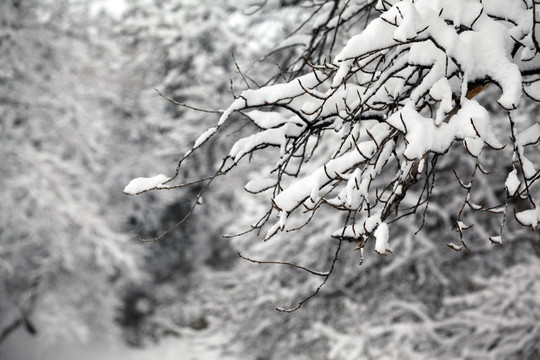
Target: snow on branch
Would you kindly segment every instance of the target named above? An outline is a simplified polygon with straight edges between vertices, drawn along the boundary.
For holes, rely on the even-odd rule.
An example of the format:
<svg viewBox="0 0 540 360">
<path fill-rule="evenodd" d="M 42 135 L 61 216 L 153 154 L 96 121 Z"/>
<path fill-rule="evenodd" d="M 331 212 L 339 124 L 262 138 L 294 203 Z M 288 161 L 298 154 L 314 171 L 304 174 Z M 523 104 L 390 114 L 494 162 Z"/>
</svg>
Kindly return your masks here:
<svg viewBox="0 0 540 360">
<path fill-rule="evenodd" d="M 181 170 L 182 163 L 222 129 L 234 112 L 241 112 L 254 124 L 255 132 L 238 140 L 224 156 L 223 164 L 213 177 L 225 174 L 245 158 L 269 148 L 279 148 L 272 155 L 270 170 L 246 184 L 246 190 L 268 196 L 269 211 L 251 227 L 256 231 L 266 230 L 265 241 L 279 233 L 302 228 L 296 220 L 306 218 L 304 226 L 323 205 L 346 214 L 343 227 L 332 232 L 339 240 L 355 241 L 361 251 L 372 236 L 376 238 L 375 250 L 382 255 L 388 253 L 391 223 L 424 208 L 424 217 L 432 195 L 438 161 L 448 153 L 456 142 L 461 142 L 475 162 L 469 184 L 458 180 L 467 193 L 455 223 L 462 244 L 450 246 L 456 250 L 466 247 L 463 233 L 472 226 L 459 221 L 464 210 L 483 211 L 499 208 L 505 218 L 509 200 L 516 198 L 528 199 L 531 209 L 516 213 L 517 220 L 524 225 L 535 227 L 540 220 L 538 205 L 531 188 L 539 176 L 538 165 L 527 158 L 526 149 L 538 143 L 540 132 L 538 124 L 519 134 L 512 120 L 512 113 L 524 103 L 523 93 L 537 102 L 540 97 L 540 58 L 535 29 L 538 12 L 534 2 L 509 0 L 488 1 L 450 0 L 356 1 L 317 7 L 317 18 L 337 34 L 344 21 L 372 19 L 363 31 L 352 37 L 333 59 L 318 57 L 321 35 L 315 32 L 307 46 L 301 75 L 287 82 L 243 91 L 222 114 L 216 126 L 205 132 L 180 161 L 174 179 Z M 491 109 L 474 99 L 490 85 L 492 99 L 507 113 L 512 129 L 511 139 L 515 154 L 511 172 L 500 188 L 507 190 L 506 203 L 476 205 L 469 199 L 473 191 L 480 191 L 475 185 L 477 170 L 485 174 L 481 159 L 486 146 L 495 151 L 504 148 L 504 142 L 495 135 Z M 500 231 L 489 238 L 495 243 L 501 243 L 504 219 Z M 417 197 L 406 202 L 416 204 L 405 209 L 400 203 L 407 195 Z M 134 192 L 161 186 L 161 178 Z M 413 186 L 421 190 L 408 194 Z M 373 8 L 379 14 L 373 19 Z M 335 43 L 328 48 L 330 55 Z"/>
</svg>

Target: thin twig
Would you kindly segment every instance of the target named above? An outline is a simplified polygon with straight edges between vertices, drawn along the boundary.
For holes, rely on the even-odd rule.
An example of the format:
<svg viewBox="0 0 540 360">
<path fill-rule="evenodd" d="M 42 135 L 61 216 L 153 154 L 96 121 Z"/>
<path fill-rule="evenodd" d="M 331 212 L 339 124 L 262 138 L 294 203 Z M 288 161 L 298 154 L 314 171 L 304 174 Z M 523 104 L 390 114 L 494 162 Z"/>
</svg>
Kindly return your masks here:
<svg viewBox="0 0 540 360">
<path fill-rule="evenodd" d="M 238 251 L 238 256 L 245 260 L 246 260 L 253 263 L 262 264 L 270 264 L 285 265 L 297 268 L 318 276 L 325 277 L 329 275 L 328 272 L 319 272 L 293 263 L 278 261 L 265 261 L 255 260 L 244 256 L 239 252 Z"/>
<path fill-rule="evenodd" d="M 166 100 L 176 105 L 182 106 L 188 108 L 192 110 L 203 112 L 210 113 L 222 114 L 224 112 L 221 110 L 212 110 L 199 108 L 185 104 L 186 103 L 181 103 L 165 96 L 156 88 L 153 89 L 160 95 L 158 96 L 160 96 Z"/>
</svg>

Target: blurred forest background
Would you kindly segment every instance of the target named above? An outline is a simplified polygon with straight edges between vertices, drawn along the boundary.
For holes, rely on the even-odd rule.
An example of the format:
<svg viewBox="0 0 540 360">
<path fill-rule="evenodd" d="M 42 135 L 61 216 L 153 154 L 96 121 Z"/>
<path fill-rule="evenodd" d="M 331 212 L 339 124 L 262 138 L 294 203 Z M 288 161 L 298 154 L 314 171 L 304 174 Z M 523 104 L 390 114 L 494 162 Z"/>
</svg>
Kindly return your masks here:
<svg viewBox="0 0 540 360">
<path fill-rule="evenodd" d="M 217 121 L 218 115 L 175 105 L 156 93 L 201 109 L 223 109 L 248 84 L 253 87 L 288 78 L 281 70 L 304 55 L 318 20 L 298 1 L 267 1 L 263 8 L 248 0 L 134 0 L 130 1 L 4 0 L 0 4 L 0 356 L 4 345 L 21 330 L 53 344 L 120 342 L 141 350 L 165 339 L 221 337 L 219 351 L 235 359 L 440 359 L 469 358 L 540 359 L 540 243 L 538 234 L 520 226 L 509 216 L 502 247 L 490 244 L 487 233 L 500 225 L 490 217 L 478 220 L 468 234 L 472 252 L 454 252 L 445 245 L 459 237 L 452 227 L 465 194 L 451 171 L 438 180 L 434 195 L 423 230 L 415 235 L 419 223 L 412 220 L 396 225 L 390 239 L 395 254 L 384 257 L 370 251 L 361 267 L 353 244 L 346 246 L 328 283 L 315 298 L 293 314 L 278 313 L 274 308 L 294 306 L 318 287 L 320 279 L 286 266 L 253 264 L 238 257 L 237 251 L 255 259 L 288 261 L 325 272 L 332 260 L 337 242 L 326 232 L 344 220 L 332 212 L 312 223 L 307 231 L 285 234 L 266 243 L 252 235 L 227 240 L 221 234 L 242 232 L 266 209 L 259 199 L 239 190 L 262 165 L 245 163 L 237 171 L 215 183 L 190 221 L 158 242 L 144 243 L 137 241 L 157 236 L 187 214 L 198 189 L 148 193 L 136 198 L 123 195 L 121 190 L 134 177 L 173 172 L 177 161 L 199 135 Z M 251 125 L 238 114 L 227 128 L 228 135 L 210 143 L 189 168 L 186 178 L 211 175 L 225 150 Z M 480 178 L 490 202 L 504 202 L 504 190 L 491 185 L 508 173 L 499 157 L 513 155 L 510 149 L 487 156 L 492 175 Z M 536 121 L 537 106 L 530 104 L 514 119 L 522 129 Z M 353 23 L 335 41 L 337 50 L 365 25 L 365 19 Z M 438 165 L 450 169 L 469 169 L 468 159 L 453 155 Z M 480 101 L 494 103 L 488 89 Z M 501 126 L 498 138 L 504 138 L 509 130 Z M 538 151 L 530 156 L 540 163 Z"/>
</svg>

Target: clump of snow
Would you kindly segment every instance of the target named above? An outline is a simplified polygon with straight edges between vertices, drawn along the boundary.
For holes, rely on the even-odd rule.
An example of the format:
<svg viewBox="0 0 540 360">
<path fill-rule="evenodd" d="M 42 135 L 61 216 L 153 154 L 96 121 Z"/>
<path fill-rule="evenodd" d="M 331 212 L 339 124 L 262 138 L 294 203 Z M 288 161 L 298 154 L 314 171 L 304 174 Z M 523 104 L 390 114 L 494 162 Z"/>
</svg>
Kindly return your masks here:
<svg viewBox="0 0 540 360">
<path fill-rule="evenodd" d="M 517 220 L 523 225 L 526 226 L 531 226 L 534 230 L 540 221 L 540 207 L 536 205 L 536 208 L 519 212 L 515 215 Z"/>
<path fill-rule="evenodd" d="M 162 174 L 151 177 L 139 177 L 132 180 L 129 183 L 124 189 L 123 192 L 128 195 L 134 195 L 151 190 L 157 188 L 161 185 L 170 180 L 170 178 Z"/>
<path fill-rule="evenodd" d="M 498 245 L 502 245 L 502 238 L 499 234 L 499 236 L 491 236 L 489 239 L 493 244 Z"/>
<path fill-rule="evenodd" d="M 441 101 L 439 108 L 436 113 L 435 124 L 438 125 L 442 123 L 448 113 L 452 110 L 454 106 L 452 96 L 452 89 L 450 84 L 447 78 L 443 77 L 434 83 L 430 91 L 430 96 L 436 100 Z"/>
<path fill-rule="evenodd" d="M 363 233 L 360 226 L 347 225 L 346 227 L 341 228 L 334 231 L 331 236 L 335 238 L 357 239 L 361 238 Z"/>
<path fill-rule="evenodd" d="M 259 193 L 268 189 L 276 185 L 277 184 L 277 180 L 272 178 L 265 178 L 261 179 L 256 179 L 252 180 L 245 185 L 245 190 L 251 193 Z"/>
<path fill-rule="evenodd" d="M 457 245 L 453 243 L 448 243 L 447 246 L 453 250 L 456 251 L 461 251 L 463 247 L 462 245 Z"/>
<path fill-rule="evenodd" d="M 194 148 L 198 148 L 212 136 L 216 133 L 217 129 L 217 127 L 214 127 L 210 128 L 197 139 L 194 145 Z"/>
<path fill-rule="evenodd" d="M 512 39 L 513 31 L 518 38 L 519 30 L 506 27 L 488 15 L 481 4 L 473 4 L 468 1 L 465 7 L 462 1 L 444 1 L 443 4 L 429 0 L 419 1 L 399 1 L 377 19 L 371 22 L 362 33 L 351 38 L 345 47 L 335 59 L 341 66 L 332 84 L 337 87 L 343 80 L 353 64 L 352 59 L 365 57 L 362 61 L 370 61 L 364 55 L 372 52 L 381 51 L 414 40 L 411 49 L 421 43 L 421 40 L 432 40 L 438 48 L 423 54 L 435 54 L 440 53 L 456 60 L 469 81 L 490 77 L 502 87 L 502 94 L 498 101 L 500 105 L 507 109 L 513 109 L 519 104 L 522 86 L 521 73 L 517 65 L 510 60 L 510 51 L 514 43 Z M 429 86 L 427 90 L 441 78 L 446 77 L 445 66 L 432 59 L 429 65 L 434 65 L 431 73 L 426 76 L 429 82 L 420 86 Z M 474 26 L 472 31 L 459 32 L 455 30 L 456 24 L 448 24 L 449 21 Z M 525 22 L 530 22 L 527 12 L 516 10 L 515 17 Z"/>
<path fill-rule="evenodd" d="M 521 184 L 521 183 L 517 175 L 517 170 L 515 169 L 509 173 L 506 180 L 505 185 L 506 188 L 509 196 L 514 196 L 518 190 Z"/>
<path fill-rule="evenodd" d="M 288 119 L 285 119 L 281 114 L 274 112 L 267 112 L 259 110 L 254 110 L 246 113 L 246 115 L 259 127 L 264 129 L 268 129 L 277 127 L 282 125 L 288 122 Z"/>
<path fill-rule="evenodd" d="M 388 225 L 385 223 L 381 223 L 377 228 L 374 233 L 375 239 L 376 237 L 375 251 L 379 254 L 384 255 L 387 251 L 391 251 L 388 244 L 389 236 L 389 232 Z"/>
<path fill-rule="evenodd" d="M 425 117 L 415 110 L 414 102 L 408 102 L 400 111 L 395 113 L 387 119 L 387 123 L 405 133 L 407 141 L 407 147 L 404 154 L 408 159 L 420 159 L 429 151 L 440 153 L 446 152 L 455 140 L 467 139 L 467 146 L 470 145 L 469 151 L 474 155 L 478 156 L 485 141 L 493 147 L 499 147 L 499 143 L 493 134 L 488 124 L 489 120 L 489 115 L 486 110 L 475 101 L 466 99 L 461 109 L 447 122 L 438 125 L 430 118 Z M 480 139 L 479 134 L 482 139 L 475 143 L 472 142 L 473 139 Z"/>
<path fill-rule="evenodd" d="M 539 142 L 540 140 L 540 124 L 536 123 L 535 123 L 527 129 L 516 136 L 516 140 L 521 146 L 525 146 L 535 144 Z"/>
</svg>

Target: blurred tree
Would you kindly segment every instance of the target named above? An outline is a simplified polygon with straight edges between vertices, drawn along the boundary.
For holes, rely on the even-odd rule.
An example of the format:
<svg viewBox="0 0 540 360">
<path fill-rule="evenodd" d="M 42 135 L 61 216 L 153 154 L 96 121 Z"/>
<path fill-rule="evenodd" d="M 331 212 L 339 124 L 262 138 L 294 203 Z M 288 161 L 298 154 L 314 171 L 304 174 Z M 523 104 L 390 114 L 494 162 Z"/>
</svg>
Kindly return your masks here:
<svg viewBox="0 0 540 360">
<path fill-rule="evenodd" d="M 120 103 L 115 86 L 116 47 L 102 38 L 97 28 L 90 26 L 86 9 L 72 6 L 66 1 L 30 1 L 3 1 L 0 5 L 0 117 L 1 121 L 0 160 L 1 185 L 0 224 L 0 342 L 21 324 L 32 334 L 53 338 L 88 340 L 98 330 L 102 335 L 115 333 L 114 320 L 124 286 L 142 279 L 143 275 L 136 263 L 143 253 L 122 230 L 123 215 L 110 198 L 118 189 L 118 183 L 109 176 L 110 168 L 114 166 L 113 154 L 117 141 L 111 137 L 111 118 Z"/>
</svg>

